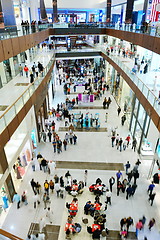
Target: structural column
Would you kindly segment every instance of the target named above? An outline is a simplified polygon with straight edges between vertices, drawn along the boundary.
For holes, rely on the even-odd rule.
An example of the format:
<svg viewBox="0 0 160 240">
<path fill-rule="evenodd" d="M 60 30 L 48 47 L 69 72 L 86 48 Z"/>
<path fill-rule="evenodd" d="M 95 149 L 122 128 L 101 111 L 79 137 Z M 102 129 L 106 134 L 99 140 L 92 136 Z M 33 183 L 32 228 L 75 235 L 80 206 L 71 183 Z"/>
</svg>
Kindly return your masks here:
<svg viewBox="0 0 160 240">
<path fill-rule="evenodd" d="M 13 1 L 11 0 L 1 0 L 2 9 L 4 21 L 4 25 L 7 26 L 16 25 L 15 17 L 14 12 Z"/>
<path fill-rule="evenodd" d="M 106 22 L 110 22 L 111 20 L 111 8 L 112 0 L 107 0 L 107 5 L 106 18 Z"/>
<path fill-rule="evenodd" d="M 57 8 L 57 0 L 52 0 L 53 8 L 53 17 L 52 21 L 54 22 L 58 22 Z"/>
<path fill-rule="evenodd" d="M 148 6 L 148 0 L 144 0 L 143 11 L 142 19 L 142 23 L 146 21 L 147 10 Z"/>
<path fill-rule="evenodd" d="M 125 22 L 128 23 L 132 23 L 132 17 L 134 4 L 134 0 L 127 0 L 126 13 Z"/>
<path fill-rule="evenodd" d="M 45 3 L 44 5 L 44 0 L 40 0 L 40 9 L 41 17 L 42 21 L 47 21 L 48 20 L 46 12 Z"/>
</svg>

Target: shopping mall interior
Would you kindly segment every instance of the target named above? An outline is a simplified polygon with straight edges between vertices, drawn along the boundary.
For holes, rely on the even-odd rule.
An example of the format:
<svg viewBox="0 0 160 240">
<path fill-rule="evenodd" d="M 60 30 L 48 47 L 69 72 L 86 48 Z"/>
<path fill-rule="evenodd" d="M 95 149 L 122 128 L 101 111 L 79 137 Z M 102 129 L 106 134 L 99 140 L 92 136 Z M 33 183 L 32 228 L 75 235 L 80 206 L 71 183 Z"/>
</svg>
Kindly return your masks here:
<svg viewBox="0 0 160 240">
<path fill-rule="evenodd" d="M 55 240 L 70 239 L 77 240 L 81 239 L 110 240 L 160 240 L 160 234 L 160 94 L 160 0 L 90 0 L 86 1 L 68 0 L 0 0 L 0 143 L 0 240 Z"/>
</svg>

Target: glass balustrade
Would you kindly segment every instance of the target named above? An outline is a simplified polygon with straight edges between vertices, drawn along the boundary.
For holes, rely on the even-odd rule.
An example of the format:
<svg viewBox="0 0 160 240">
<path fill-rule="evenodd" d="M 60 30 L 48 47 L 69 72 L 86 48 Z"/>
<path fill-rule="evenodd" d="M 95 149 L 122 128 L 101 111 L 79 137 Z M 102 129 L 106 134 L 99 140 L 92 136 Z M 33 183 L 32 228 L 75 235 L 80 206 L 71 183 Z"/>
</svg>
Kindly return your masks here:
<svg viewBox="0 0 160 240">
<path fill-rule="evenodd" d="M 90 28 L 94 29 L 99 28 L 103 28 L 119 30 L 130 32 L 140 33 L 153 36 L 160 37 L 160 27 L 155 22 L 154 26 L 147 26 L 132 24 L 124 24 L 114 23 L 116 24 L 110 23 L 81 23 L 77 24 L 69 23 L 48 23 L 50 24 L 31 25 L 27 25 L 7 26 L 3 28 L 0 29 L 0 40 L 21 36 L 38 32 L 51 28 L 74 28 L 79 29 L 77 28 L 86 29 Z"/>
<path fill-rule="evenodd" d="M 32 95 L 38 87 L 44 78 L 46 73 L 47 73 L 54 62 L 55 57 L 55 53 L 54 55 L 47 65 L 44 69 L 43 73 L 40 73 L 38 77 L 34 82 L 34 83 L 29 86 L 24 92 L 21 96 L 21 97 L 17 99 L 17 101 L 8 109 L 10 110 L 6 110 L 2 116 L 0 118 L 0 132 L 1 134 L 8 125 L 14 118 L 16 115 L 23 107 L 27 102 Z M 43 78 L 42 76 L 43 74 Z"/>
</svg>

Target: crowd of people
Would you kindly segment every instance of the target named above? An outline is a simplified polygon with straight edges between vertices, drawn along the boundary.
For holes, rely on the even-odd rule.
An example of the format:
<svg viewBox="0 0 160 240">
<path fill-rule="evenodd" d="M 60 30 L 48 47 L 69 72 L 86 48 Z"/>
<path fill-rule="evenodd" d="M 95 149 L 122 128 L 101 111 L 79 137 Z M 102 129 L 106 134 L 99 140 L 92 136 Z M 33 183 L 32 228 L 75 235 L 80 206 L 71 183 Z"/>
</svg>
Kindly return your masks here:
<svg viewBox="0 0 160 240">
<path fill-rule="evenodd" d="M 25 76 L 28 78 L 30 75 L 30 83 L 33 83 L 36 77 L 38 77 L 39 73 L 43 73 L 44 68 L 42 64 L 43 63 L 38 62 L 36 65 L 35 61 L 30 69 L 29 68 L 26 64 L 24 67 L 20 64 L 19 67 L 20 76 L 26 75 Z"/>
</svg>

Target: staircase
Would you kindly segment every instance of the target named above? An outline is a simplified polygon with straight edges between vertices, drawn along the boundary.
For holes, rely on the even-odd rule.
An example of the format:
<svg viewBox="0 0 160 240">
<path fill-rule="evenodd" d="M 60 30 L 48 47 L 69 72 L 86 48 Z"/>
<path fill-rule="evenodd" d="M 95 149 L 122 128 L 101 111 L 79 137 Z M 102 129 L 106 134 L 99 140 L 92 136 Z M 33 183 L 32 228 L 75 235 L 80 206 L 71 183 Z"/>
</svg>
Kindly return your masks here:
<svg viewBox="0 0 160 240">
<path fill-rule="evenodd" d="M 72 49 L 77 46 L 76 45 L 77 36 L 69 36 L 69 37 L 71 41 L 71 49 Z"/>
<path fill-rule="evenodd" d="M 2 229 L 0 229 L 0 240 L 24 240 L 20 238 Z"/>
<path fill-rule="evenodd" d="M 119 233 L 119 231 L 111 230 L 109 230 L 109 234 L 106 238 L 106 240 L 121 240 L 122 239 Z M 127 240 L 137 240 L 137 238 L 135 234 L 135 232 L 129 232 L 127 238 Z"/>
<path fill-rule="evenodd" d="M 60 227 L 61 226 L 51 225 L 47 224 L 45 228 L 44 227 L 44 231 L 46 238 L 46 240 L 58 240 L 59 233 Z M 30 234 L 37 235 L 35 234 L 39 233 L 39 224 L 35 223 L 31 223 L 31 224 L 28 234 Z"/>
</svg>

